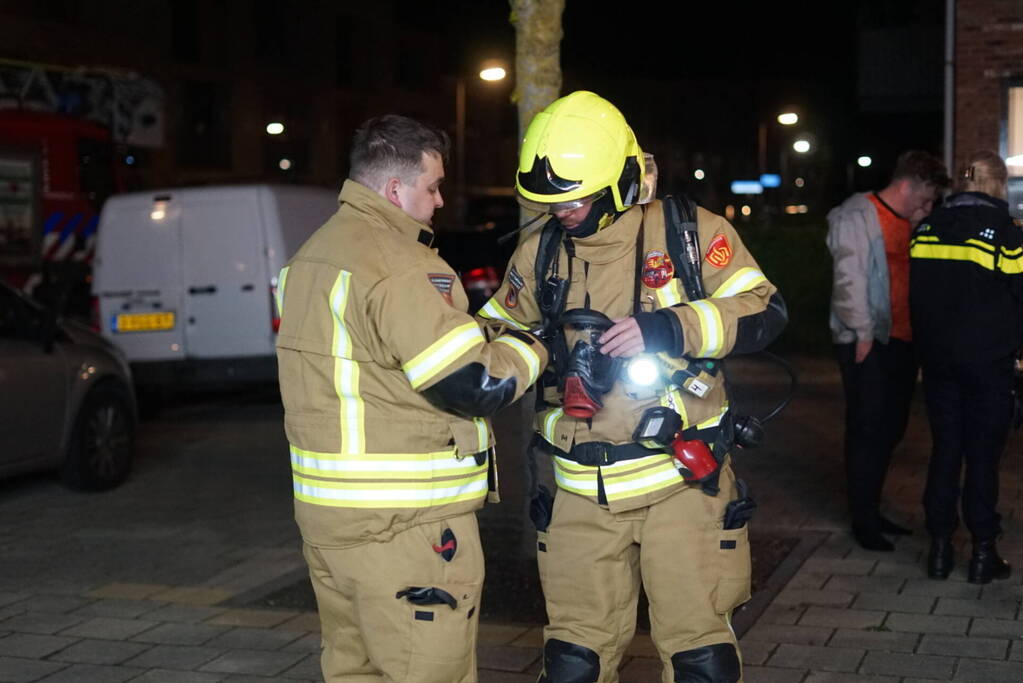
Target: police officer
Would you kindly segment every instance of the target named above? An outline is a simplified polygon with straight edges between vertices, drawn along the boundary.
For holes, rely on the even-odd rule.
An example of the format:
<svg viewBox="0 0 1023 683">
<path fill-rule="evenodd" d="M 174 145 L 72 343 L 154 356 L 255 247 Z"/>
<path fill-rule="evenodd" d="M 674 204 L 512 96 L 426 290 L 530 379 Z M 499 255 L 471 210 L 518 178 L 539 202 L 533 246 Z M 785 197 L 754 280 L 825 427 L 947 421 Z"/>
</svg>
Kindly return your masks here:
<svg viewBox="0 0 1023 683">
<path fill-rule="evenodd" d="M 311 236 L 279 275 L 278 288 L 281 323 L 277 344 L 281 390 L 292 465 L 296 514 L 321 618 L 323 647 L 321 662 L 325 681 L 474 682 L 476 633 L 484 566 L 475 514 L 494 484 L 493 434 L 487 417 L 522 395 L 546 365 L 547 353 L 532 335 L 515 330 L 488 338 L 467 311 L 468 299 L 452 269 L 430 248 L 432 212 L 443 205 L 440 189 L 449 145 L 446 135 L 411 119 L 390 115 L 367 120 L 354 136 L 349 175 L 340 193 L 340 209 Z"/>
<path fill-rule="evenodd" d="M 534 445 L 552 458 L 558 490 L 551 509 L 536 511 L 539 568 L 548 612 L 541 681 L 552 683 L 616 682 L 619 662 L 633 635 L 641 580 L 649 599 L 652 634 L 664 666 L 664 681 L 740 681 L 740 661 L 729 615 L 750 596 L 750 558 L 746 525 L 724 523 L 729 503 L 741 499 L 727 456 L 733 425 L 722 376 L 714 359 L 762 348 L 780 332 L 785 320 L 783 305 L 732 227 L 722 218 L 700 208 L 694 211 L 700 247 L 694 253 L 707 298 L 690 299 L 671 246 L 662 201 L 652 201 L 656 171 L 618 109 L 592 92 L 577 91 L 554 102 L 530 123 L 521 150 L 516 186 L 521 205 L 553 216 L 544 229 L 525 237 L 513 255 L 503 284 L 478 315 L 522 329 L 547 328 L 558 368 L 541 381 Z M 665 367 L 691 369 L 702 397 L 660 377 L 630 372 L 649 361 L 657 374 Z M 680 427 L 676 439 L 640 445 L 639 429 L 673 421 Z M 684 444 L 673 452 L 695 459 L 685 469 L 672 455 L 674 444 Z"/>
<path fill-rule="evenodd" d="M 968 568 L 968 581 L 981 584 L 1010 576 L 1010 566 L 997 553 L 996 539 L 1001 532 L 1000 516 L 996 509 L 999 490 L 998 463 L 1005 446 L 1012 415 L 1015 353 L 1020 349 L 1023 306 L 1023 233 L 1007 212 L 1007 166 L 994 152 L 980 151 L 969 156 L 958 178 L 958 192 L 949 197 L 915 229 L 911 243 L 910 303 L 914 333 L 921 354 L 924 388 L 933 444 L 924 499 L 927 529 L 932 537 L 927 567 L 930 578 L 947 579 L 954 562 L 952 536 L 958 524 L 959 478 L 965 462 L 962 514 L 973 539 L 973 552 Z"/>
</svg>

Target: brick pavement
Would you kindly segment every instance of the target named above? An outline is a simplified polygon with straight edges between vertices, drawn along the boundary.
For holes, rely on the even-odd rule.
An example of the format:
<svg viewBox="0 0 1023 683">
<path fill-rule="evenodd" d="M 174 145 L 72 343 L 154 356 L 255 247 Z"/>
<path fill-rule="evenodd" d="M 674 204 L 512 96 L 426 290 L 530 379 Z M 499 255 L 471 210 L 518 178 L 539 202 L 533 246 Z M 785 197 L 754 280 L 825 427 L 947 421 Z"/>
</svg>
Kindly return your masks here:
<svg viewBox="0 0 1023 683">
<path fill-rule="evenodd" d="M 921 530 L 920 500 L 928 443 L 923 413 L 918 401 L 904 448 L 896 455 L 885 495 L 887 513 L 917 529 L 915 536 L 897 539 L 894 553 L 872 553 L 857 548 L 845 530 L 842 503 L 840 392 L 833 366 L 825 359 L 799 359 L 803 387 L 789 409 L 768 428 L 768 442 L 761 451 L 741 457 L 736 470 L 752 483 L 761 506 L 754 524 L 802 539 L 813 546 L 804 558 L 783 565 L 744 615 L 751 625 L 742 638 L 746 682 L 850 683 L 871 681 L 891 683 L 1023 681 L 1023 588 L 1019 576 L 983 587 L 967 584 L 961 562 L 948 581 L 929 581 L 922 572 L 927 539 Z M 185 533 L 164 531 L 150 523 L 118 534 L 117 523 L 130 528 L 130 521 L 112 513 L 106 523 L 64 538 L 56 532 L 61 516 L 103 518 L 106 499 L 65 495 L 49 499 L 46 484 L 31 481 L 31 491 L 0 489 L 0 681 L 60 683 L 212 683 L 226 681 L 318 681 L 318 621 L 312 612 L 230 606 L 229 599 L 303 566 L 292 535 L 274 519 L 268 523 L 273 541 L 260 546 L 247 539 L 226 549 L 197 528 Z M 481 683 L 525 683 L 535 681 L 542 642 L 541 628 L 534 624 L 483 623 L 478 652 Z M 1017 568 L 1023 569 L 1023 544 L 1018 520 L 1023 511 L 1015 442 L 1003 464 L 1002 504 L 1006 533 L 1000 548 Z M 218 547 L 218 553 L 184 573 L 166 557 L 153 556 L 149 569 L 118 572 L 118 558 L 93 557 L 96 547 L 121 554 L 122 563 L 155 549 L 146 543 L 161 535 L 177 539 L 177 552 Z M 649 636 L 640 632 L 631 645 L 621 670 L 621 683 L 648 683 L 660 680 L 660 664 Z M 738 373 L 760 394 L 774 391 L 775 375 L 752 365 Z M 39 500 L 59 500 L 59 511 L 38 512 Z M 968 538 L 959 535 L 959 558 L 968 552 Z M 141 573 L 159 580 L 139 580 Z"/>
</svg>

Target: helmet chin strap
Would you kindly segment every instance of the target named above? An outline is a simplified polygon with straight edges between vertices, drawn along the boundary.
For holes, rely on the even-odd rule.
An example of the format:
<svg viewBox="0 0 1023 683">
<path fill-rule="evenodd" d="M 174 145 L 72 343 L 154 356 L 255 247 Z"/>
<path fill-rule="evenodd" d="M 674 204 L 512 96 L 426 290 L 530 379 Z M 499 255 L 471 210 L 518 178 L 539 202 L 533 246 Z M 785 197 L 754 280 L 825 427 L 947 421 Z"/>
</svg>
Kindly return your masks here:
<svg viewBox="0 0 1023 683">
<path fill-rule="evenodd" d="M 614 198 L 611 192 L 607 192 L 593 203 L 589 212 L 584 220 L 572 229 L 562 227 L 572 238 L 583 238 L 591 236 L 614 221 L 621 213 L 616 211 Z"/>
</svg>

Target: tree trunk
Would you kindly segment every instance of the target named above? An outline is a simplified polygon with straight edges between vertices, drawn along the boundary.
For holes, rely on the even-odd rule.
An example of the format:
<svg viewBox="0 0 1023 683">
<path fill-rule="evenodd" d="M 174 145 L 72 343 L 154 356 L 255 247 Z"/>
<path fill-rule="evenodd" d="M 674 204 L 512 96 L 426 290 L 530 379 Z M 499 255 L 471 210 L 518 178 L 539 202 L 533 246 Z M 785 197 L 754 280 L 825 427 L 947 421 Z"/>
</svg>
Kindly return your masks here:
<svg viewBox="0 0 1023 683">
<path fill-rule="evenodd" d="M 510 0 L 512 25 L 516 28 L 515 89 L 513 100 L 517 103 L 520 142 L 532 118 L 560 95 L 562 80 L 560 65 L 560 42 L 563 36 L 561 19 L 566 0 Z"/>
</svg>

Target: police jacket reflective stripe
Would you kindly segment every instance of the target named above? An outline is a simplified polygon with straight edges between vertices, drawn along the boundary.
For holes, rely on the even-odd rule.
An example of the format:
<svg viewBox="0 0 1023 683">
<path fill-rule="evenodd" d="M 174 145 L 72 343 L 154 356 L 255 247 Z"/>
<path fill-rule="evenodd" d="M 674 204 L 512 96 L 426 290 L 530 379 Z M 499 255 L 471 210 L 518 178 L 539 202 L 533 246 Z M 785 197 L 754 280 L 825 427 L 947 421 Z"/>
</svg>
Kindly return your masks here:
<svg viewBox="0 0 1023 683">
<path fill-rule="evenodd" d="M 965 192 L 951 196 L 915 229 L 911 240 L 910 302 L 915 341 L 924 358 L 954 360 L 960 362 L 980 362 L 1008 356 L 1020 348 L 1023 304 L 1023 233 L 1010 216 L 1006 201 L 977 192 Z"/>
<path fill-rule="evenodd" d="M 724 358 L 740 340 L 742 319 L 763 314 L 776 288 L 769 282 L 728 221 L 701 208 L 697 213 L 706 299 L 689 302 L 678 278 L 657 275 L 676 270 L 668 254 L 663 208 L 658 200 L 648 205 L 632 207 L 609 226 L 588 237 L 573 239 L 575 256 L 571 259 L 571 279 L 565 310 L 588 307 L 615 319 L 633 314 L 633 284 L 638 276 L 641 310 L 667 309 L 675 315 L 683 334 L 682 351 L 691 357 Z M 603 397 L 604 406 L 590 420 L 573 418 L 565 413 L 557 387 L 544 388 L 545 407 L 539 409 L 534 428 L 543 439 L 561 452 L 570 452 L 574 445 L 595 441 L 610 444 L 628 444 L 644 410 L 657 404 L 671 407 L 682 416 L 684 428 L 714 429 L 728 413 L 724 384 L 719 380 L 702 399 L 671 385 L 643 391 L 619 381 Z M 608 504 L 612 512 L 647 506 L 686 486 L 667 452 L 601 466 L 588 466 L 554 455 L 554 466 L 558 487 Z M 524 239 L 513 256 L 501 287 L 478 314 L 482 318 L 520 328 L 535 329 L 543 320 L 536 298 L 534 266 L 541 236 L 538 230 Z M 569 278 L 569 256 L 562 247 L 557 259 L 557 275 Z M 642 224 L 643 269 L 658 273 L 637 273 L 636 246 Z M 569 349 L 575 344 L 577 332 L 564 328 Z"/>
<path fill-rule="evenodd" d="M 453 270 L 427 246 L 432 235 L 425 227 L 366 187 L 349 179 L 340 193 L 341 209 L 307 241 L 279 275 L 277 296 L 282 320 L 277 345 L 286 434 L 290 445 L 297 518 L 305 540 L 320 546 L 345 546 L 385 537 L 412 525 L 467 512 L 481 506 L 488 491 L 488 468 L 492 466 L 493 432 L 482 416 L 460 416 L 444 410 L 444 391 L 429 400 L 422 395 L 468 366 L 485 379 L 479 392 L 498 385 L 503 403 L 517 399 L 535 380 L 548 360 L 542 345 L 496 332 L 490 339 L 466 312 L 469 302 Z"/>
</svg>

